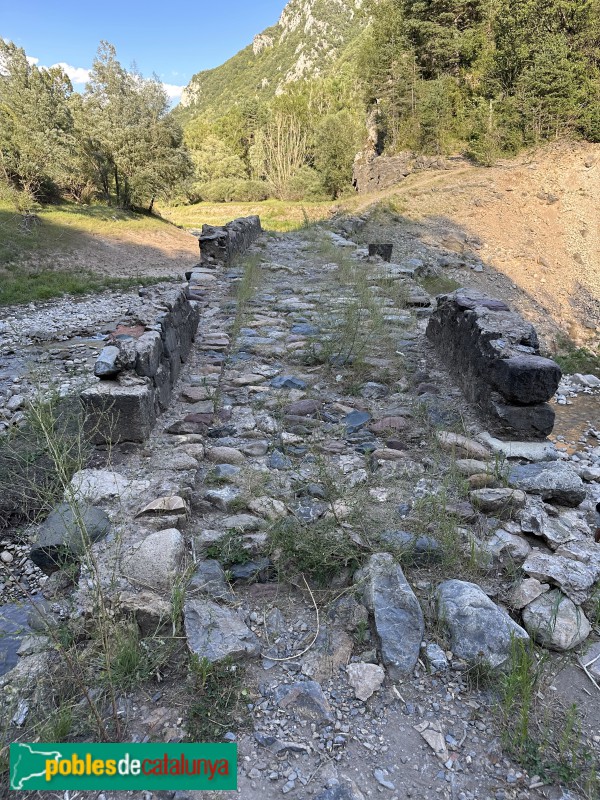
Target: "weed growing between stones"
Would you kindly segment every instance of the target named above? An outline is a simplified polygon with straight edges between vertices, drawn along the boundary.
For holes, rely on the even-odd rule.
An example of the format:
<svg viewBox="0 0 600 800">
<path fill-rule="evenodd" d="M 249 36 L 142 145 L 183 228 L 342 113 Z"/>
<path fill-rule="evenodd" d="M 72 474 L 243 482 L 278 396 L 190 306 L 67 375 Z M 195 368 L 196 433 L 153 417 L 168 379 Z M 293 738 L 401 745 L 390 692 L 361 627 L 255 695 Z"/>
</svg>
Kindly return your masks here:
<svg viewBox="0 0 600 800">
<path fill-rule="evenodd" d="M 513 638 L 509 662 L 496 677 L 496 687 L 499 695 L 497 711 L 501 727 L 502 742 L 506 752 L 543 781 L 553 781 L 576 786 L 590 800 L 596 797 L 600 786 L 594 754 L 584 745 L 578 711 L 575 705 L 567 709 L 547 705 L 540 690 L 549 656 L 530 641 Z"/>
<path fill-rule="evenodd" d="M 233 730 L 240 731 L 247 720 L 249 696 L 248 690 L 244 686 L 244 668 L 228 659 L 220 663 L 213 663 L 192 653 L 190 658 L 189 671 L 190 695 L 194 698 L 188 710 L 187 727 L 189 740 L 195 742 L 222 741 L 224 733 Z"/>
<path fill-rule="evenodd" d="M 56 556 L 57 564 L 74 582 L 78 580 L 83 614 L 57 626 L 54 617 L 26 591 L 28 598 L 39 617 L 36 627 L 48 636 L 51 648 L 50 669 L 40 682 L 35 711 L 43 724 L 28 721 L 28 727 L 39 728 L 37 735 L 53 739 L 61 729 L 67 737 L 67 710 L 77 700 L 77 715 L 73 715 L 73 735 L 93 736 L 101 741 L 117 741 L 123 732 L 118 699 L 120 693 L 149 680 L 160 677 L 160 672 L 181 644 L 175 637 L 151 636 L 141 640 L 137 626 L 122 614 L 119 603 L 114 600 L 121 541 L 118 525 L 111 544 L 116 556 L 111 569 L 101 566 L 87 528 L 86 515 L 87 505 L 72 482 L 73 475 L 86 467 L 95 431 L 87 428 L 80 414 L 69 415 L 71 408 L 53 400 L 34 400 L 29 406 L 27 434 L 36 445 L 26 452 L 28 465 L 37 466 L 31 454 L 36 452 L 50 480 L 35 482 L 36 472 L 22 472 L 17 488 L 25 498 L 35 498 L 35 509 L 40 520 L 61 500 L 60 506 L 74 551 Z M 112 420 L 104 417 L 96 422 L 106 430 Z M 111 455 L 109 448 L 106 460 L 110 465 Z"/>
<path fill-rule="evenodd" d="M 36 400 L 27 407 L 22 427 L 13 427 L 0 441 L 0 517 L 3 523 L 34 520 L 41 515 L 47 514 L 62 497 L 65 485 L 76 471 L 86 464 L 91 452 L 90 439 L 78 435 L 83 423 L 83 413 L 79 405 L 60 397 L 57 391 L 52 391 L 46 399 Z"/>
<path fill-rule="evenodd" d="M 245 564 L 252 560 L 252 554 L 244 546 L 243 535 L 234 530 L 230 530 L 217 542 L 209 546 L 206 550 L 206 558 L 220 561 L 224 566 L 227 569 L 236 564 Z"/>
<path fill-rule="evenodd" d="M 243 265 L 244 269 L 241 278 L 234 282 L 234 294 L 236 306 L 236 312 L 234 321 L 229 334 L 231 341 L 235 341 L 239 335 L 240 330 L 243 326 L 248 312 L 248 304 L 256 292 L 260 278 L 260 266 L 262 259 L 261 254 L 257 253 L 248 255 L 244 257 Z"/>
<path fill-rule="evenodd" d="M 320 588 L 330 587 L 334 578 L 339 578 L 342 572 L 353 574 L 360 566 L 364 558 L 364 551 L 334 519 L 323 519 L 306 525 L 294 518 L 287 518 L 275 524 L 269 531 L 268 552 L 278 570 L 281 579 L 291 583 L 299 574 L 304 574 Z"/>
</svg>

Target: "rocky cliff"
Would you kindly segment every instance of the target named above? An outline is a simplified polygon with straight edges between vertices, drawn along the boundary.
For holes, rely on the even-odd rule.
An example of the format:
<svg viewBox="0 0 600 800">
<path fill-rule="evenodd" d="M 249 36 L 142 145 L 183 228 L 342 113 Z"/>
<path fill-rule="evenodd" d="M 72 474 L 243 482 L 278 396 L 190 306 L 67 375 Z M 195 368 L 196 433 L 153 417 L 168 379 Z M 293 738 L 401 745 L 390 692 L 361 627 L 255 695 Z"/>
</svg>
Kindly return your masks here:
<svg viewBox="0 0 600 800">
<path fill-rule="evenodd" d="M 183 93 L 181 104 L 183 112 L 193 115 L 218 107 L 221 113 L 242 99 L 256 96 L 262 99 L 281 93 L 286 85 L 295 81 L 325 75 L 363 30 L 363 0 L 289 0 L 277 23 L 254 37 L 253 42 L 220 67 L 197 73 Z"/>
</svg>

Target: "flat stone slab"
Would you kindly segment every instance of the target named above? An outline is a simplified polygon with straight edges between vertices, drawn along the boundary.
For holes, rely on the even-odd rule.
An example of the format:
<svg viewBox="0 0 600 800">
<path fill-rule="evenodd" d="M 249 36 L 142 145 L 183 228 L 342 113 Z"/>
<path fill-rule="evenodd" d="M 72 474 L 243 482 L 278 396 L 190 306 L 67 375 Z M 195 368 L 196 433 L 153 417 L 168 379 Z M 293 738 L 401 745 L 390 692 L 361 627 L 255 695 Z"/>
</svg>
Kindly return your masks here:
<svg viewBox="0 0 600 800">
<path fill-rule="evenodd" d="M 383 662 L 392 679 L 405 678 L 411 674 L 417 662 L 424 631 L 424 619 L 420 605 L 400 566 L 389 553 L 379 553 L 372 555 L 365 567 L 357 574 L 356 579 L 363 584 L 364 603 L 374 617 L 375 627 L 381 643 L 381 653 Z"/>
<path fill-rule="evenodd" d="M 526 574 L 543 582 L 549 582 L 559 587 L 575 604 L 580 605 L 587 599 L 596 580 L 596 574 L 595 570 L 576 560 L 555 554 L 549 555 L 541 553 L 532 553 L 525 561 L 522 568 Z"/>
<path fill-rule="evenodd" d="M 529 493 L 539 495 L 545 500 L 553 500 L 561 504 L 572 507 L 580 505 L 586 497 L 586 490 L 582 480 L 572 468 L 561 462 L 551 462 L 546 463 L 519 465 L 512 468 L 509 475 L 509 485 Z"/>
<path fill-rule="evenodd" d="M 546 441 L 533 442 L 525 441 L 505 441 L 484 432 L 477 437 L 480 442 L 489 448 L 494 453 L 502 454 L 507 458 L 519 459 L 534 462 L 552 461 L 558 459 L 558 451 L 552 442 Z"/>
</svg>

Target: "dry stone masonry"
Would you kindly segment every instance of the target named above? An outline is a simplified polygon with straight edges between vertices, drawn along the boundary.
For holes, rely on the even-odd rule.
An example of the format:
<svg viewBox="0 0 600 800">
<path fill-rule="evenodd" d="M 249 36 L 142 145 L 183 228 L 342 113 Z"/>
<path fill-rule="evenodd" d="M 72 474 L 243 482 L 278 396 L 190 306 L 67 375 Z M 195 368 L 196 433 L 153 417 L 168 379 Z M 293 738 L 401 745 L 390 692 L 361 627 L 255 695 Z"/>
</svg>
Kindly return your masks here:
<svg viewBox="0 0 600 800">
<path fill-rule="evenodd" d="M 533 326 L 511 311 L 505 303 L 473 290 L 460 289 L 437 298 L 437 307 L 428 324 L 427 336 L 433 342 L 444 361 L 457 377 L 468 400 L 476 405 L 490 418 L 500 432 L 527 438 L 543 438 L 551 433 L 554 425 L 554 411 L 547 402 L 556 393 L 561 377 L 561 370 L 554 361 L 540 356 L 538 338 Z"/>
<path fill-rule="evenodd" d="M 244 218 L 239 218 L 228 223 L 224 226 L 217 226 L 203 225 L 202 232 L 198 234 L 201 257 L 201 267 L 229 266 L 236 257 L 244 253 L 260 234 L 262 229 L 259 217 L 255 215 Z"/>
<path fill-rule="evenodd" d="M 118 326 L 112 336 L 112 343 L 104 348 L 96 361 L 94 372 L 99 381 L 82 392 L 81 396 L 91 430 L 97 443 L 142 442 L 147 439 L 159 413 L 165 411 L 169 404 L 173 388 L 188 356 L 198 328 L 199 314 L 197 304 L 188 299 L 185 288 L 179 287 L 168 290 L 144 290 L 146 303 L 136 311 L 135 317 Z"/>
</svg>

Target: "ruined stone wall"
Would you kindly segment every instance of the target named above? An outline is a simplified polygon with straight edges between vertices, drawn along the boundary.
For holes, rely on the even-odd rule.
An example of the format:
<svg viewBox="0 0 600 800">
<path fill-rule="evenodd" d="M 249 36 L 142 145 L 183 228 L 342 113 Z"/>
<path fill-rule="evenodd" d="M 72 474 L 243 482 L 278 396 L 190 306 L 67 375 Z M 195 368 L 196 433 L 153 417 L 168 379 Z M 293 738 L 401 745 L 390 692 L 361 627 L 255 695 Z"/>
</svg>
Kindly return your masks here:
<svg viewBox="0 0 600 800">
<path fill-rule="evenodd" d="M 236 219 L 223 226 L 216 226 L 204 225 L 201 232 L 196 234 L 199 239 L 201 262 L 201 266 L 208 267 L 215 267 L 221 265 L 229 265 L 235 257 L 242 254 L 252 244 L 262 231 L 260 219 L 257 215 Z"/>
<path fill-rule="evenodd" d="M 391 187 L 401 182 L 411 173 L 424 170 L 448 170 L 463 162 L 463 158 L 449 158 L 424 156 L 409 152 L 404 152 L 394 156 L 378 156 L 375 151 L 360 152 L 355 160 L 353 171 L 353 185 L 359 193 L 371 192 Z"/>
<path fill-rule="evenodd" d="M 81 398 L 88 417 L 88 423 L 97 443 L 142 442 L 148 437 L 159 413 L 168 407 L 174 385 L 189 354 L 198 329 L 199 313 L 198 305 L 187 297 L 186 286 L 177 288 L 144 290 L 146 301 L 135 317 L 120 324 L 113 333 L 109 344 L 101 352 L 96 362 L 94 371 L 99 380 L 95 385 L 83 391 Z"/>
<path fill-rule="evenodd" d="M 557 391 L 562 371 L 554 361 L 540 356 L 538 339 L 534 327 L 515 313 L 502 301 L 488 297 L 474 290 L 459 289 L 455 292 L 437 297 L 437 308 L 430 319 L 426 335 L 435 345 L 444 362 L 461 385 L 467 399 L 478 406 L 491 420 L 498 432 L 530 438 L 542 438 L 551 433 L 554 423 L 554 411 L 547 402 Z"/>
</svg>

